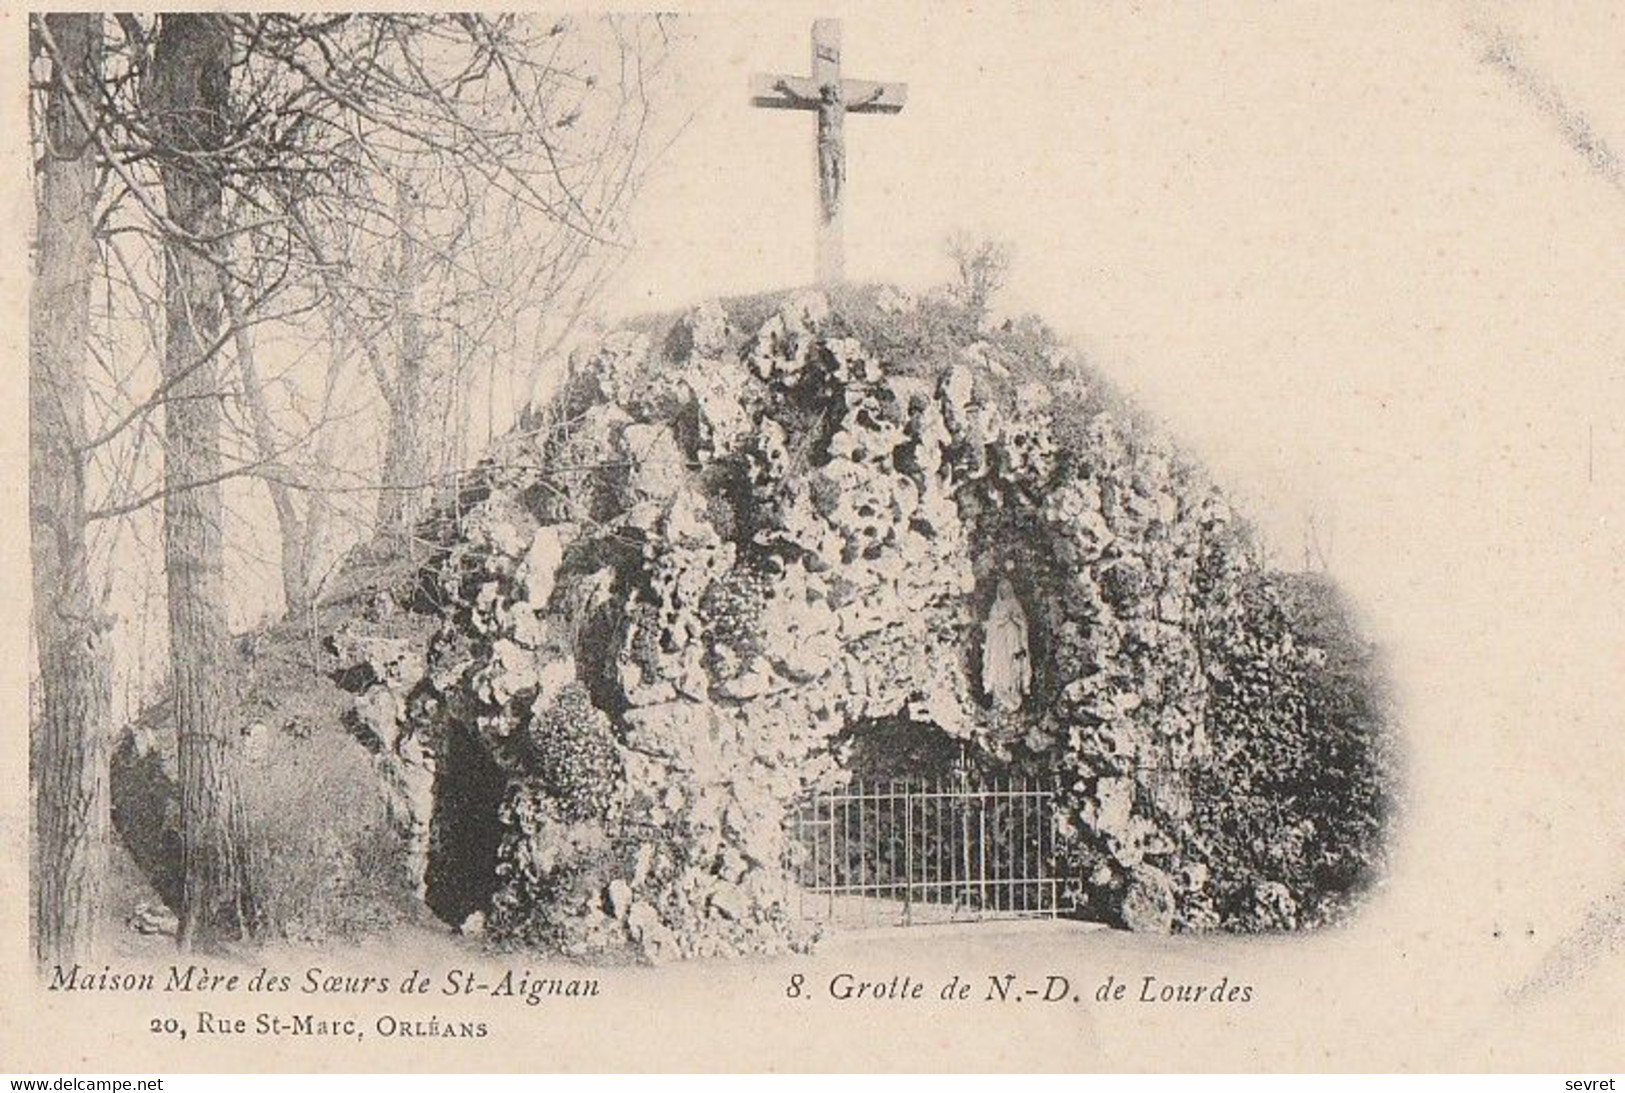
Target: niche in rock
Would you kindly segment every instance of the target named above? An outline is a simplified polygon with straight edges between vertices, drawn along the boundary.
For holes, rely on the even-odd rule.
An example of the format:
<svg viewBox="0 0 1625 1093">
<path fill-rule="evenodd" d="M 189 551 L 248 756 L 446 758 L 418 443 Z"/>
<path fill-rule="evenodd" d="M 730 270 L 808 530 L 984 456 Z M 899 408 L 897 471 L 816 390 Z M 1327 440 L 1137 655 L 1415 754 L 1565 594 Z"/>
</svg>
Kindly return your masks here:
<svg viewBox="0 0 1625 1093">
<path fill-rule="evenodd" d="M 953 736 L 934 724 L 914 720 L 900 715 L 858 721 L 844 731 L 834 742 L 842 767 L 857 783 L 872 784 L 897 781 L 933 781 L 950 779 L 969 750 L 977 750 L 967 741 Z"/>
<path fill-rule="evenodd" d="M 456 723 L 446 725 L 433 785 L 434 798 L 425 881 L 425 902 L 438 917 L 452 925 L 461 925 L 471 913 L 486 911 L 498 886 L 498 851 L 503 833 L 499 813 L 509 780 L 468 728 Z"/>
<path fill-rule="evenodd" d="M 1039 556 L 1045 544 L 1033 540 L 1002 544 L 978 570 L 976 592 L 972 606 L 974 621 L 972 656 L 977 702 L 988 714 L 996 732 L 1045 707 L 1053 689 L 1052 643 L 1049 638 L 1054 622 L 1045 607 L 1059 598 L 1050 568 Z"/>
<path fill-rule="evenodd" d="M 1001 576 L 996 583 L 994 596 L 982 623 L 983 637 L 980 659 L 982 687 L 995 713 L 1010 714 L 1018 712 L 1031 694 L 1032 678 L 1030 627 L 1028 616 L 1009 577 Z"/>
</svg>

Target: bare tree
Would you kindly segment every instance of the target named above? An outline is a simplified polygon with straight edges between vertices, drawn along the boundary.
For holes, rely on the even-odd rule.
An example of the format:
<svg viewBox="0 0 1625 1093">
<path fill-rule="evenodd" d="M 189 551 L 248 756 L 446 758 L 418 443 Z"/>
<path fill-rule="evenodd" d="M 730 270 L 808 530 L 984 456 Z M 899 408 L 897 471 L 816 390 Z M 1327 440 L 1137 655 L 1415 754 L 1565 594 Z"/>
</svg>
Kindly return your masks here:
<svg viewBox="0 0 1625 1093">
<path fill-rule="evenodd" d="M 32 752 L 36 840 L 34 848 L 34 937 L 36 958 L 45 963 L 75 961 L 95 945 L 100 918 L 110 830 L 108 771 L 111 695 L 104 645 L 108 623 L 90 574 L 86 522 L 85 413 L 91 293 L 95 267 L 94 227 L 99 175 L 89 135 L 93 119 L 81 115 L 72 88 L 96 86 L 101 76 L 102 32 L 98 15 L 47 14 L 35 28 L 50 45 L 52 72 L 44 110 L 36 196 L 37 244 L 30 312 L 30 515 L 33 562 L 33 623 L 39 658 L 37 723 Z"/>
<path fill-rule="evenodd" d="M 668 134 L 651 122 L 669 51 L 667 20 L 651 17 L 546 22 L 515 16 L 395 15 L 301 17 L 273 15 L 234 16 L 245 51 L 246 93 L 256 104 L 242 138 L 254 166 L 241 174 L 238 208 L 252 220 L 257 253 L 285 252 L 295 290 L 320 297 L 364 358 L 381 403 L 381 452 L 369 485 L 378 492 L 372 537 L 381 544 L 405 543 L 434 486 L 456 469 L 475 370 L 484 364 L 488 419 L 500 370 L 529 372 L 536 345 L 544 352 L 563 341 L 625 252 L 624 212 Z"/>
<path fill-rule="evenodd" d="M 1006 242 L 957 232 L 948 241 L 946 250 L 954 265 L 955 277 L 950 290 L 953 298 L 964 308 L 972 324 L 981 325 L 988 316 L 993 298 L 1004 288 L 1014 256 L 1012 247 Z"/>
<path fill-rule="evenodd" d="M 167 152 L 159 169 L 172 231 L 165 239 L 165 329 L 164 378 L 172 387 L 165 411 L 164 563 L 168 586 L 172 704 L 178 741 L 183 885 L 179 938 L 182 947 L 207 946 L 253 934 L 259 925 L 248 860 L 251 851 L 236 769 L 239 749 L 227 711 L 227 662 L 231 642 L 225 606 L 219 356 L 225 327 L 217 258 L 225 218 L 219 160 L 229 132 L 232 47 L 228 24 L 212 15 L 165 14 L 161 20 L 146 97 L 154 129 Z"/>
<path fill-rule="evenodd" d="M 54 75 L 75 68 L 64 52 L 93 36 L 99 65 L 35 91 L 52 152 L 39 163 L 41 220 L 34 318 L 36 600 L 61 606 L 40 618 L 39 860 L 56 862 L 70 805 L 89 831 L 105 812 L 109 655 L 128 672 L 165 666 L 178 736 L 184 856 L 183 943 L 206 945 L 255 930 L 258 918 L 246 826 L 238 798 L 228 605 L 243 598 L 227 561 L 276 566 L 288 611 L 309 612 L 343 541 L 409 533 L 428 492 L 459 459 L 475 377 L 485 383 L 489 433 L 500 377 L 521 374 L 578 319 L 625 252 L 624 210 L 661 145 L 650 124 L 666 53 L 667 20 L 655 17 L 549 22 L 509 15 L 209 13 L 31 19 Z M 164 572 L 168 649 L 123 632 L 98 613 L 137 552 Z M 260 480 L 277 530 L 274 558 L 253 556 L 261 536 L 230 531 L 228 504 L 262 504 L 239 480 Z M 40 904 L 89 921 L 95 901 L 38 889 Z M 72 656 L 72 673 L 47 658 Z M 63 749 L 84 742 L 82 762 Z"/>
<path fill-rule="evenodd" d="M 330 319 L 323 330 L 327 344 L 327 362 L 312 412 L 302 425 L 309 435 L 292 435 L 278 426 L 258 360 L 254 322 L 241 301 L 239 278 L 255 278 L 255 298 L 264 299 L 265 287 L 255 276 L 258 262 L 228 257 L 229 269 L 242 273 L 221 275 L 222 296 L 231 330 L 238 381 L 236 393 L 247 419 L 254 472 L 265 484 L 278 530 L 278 566 L 286 614 L 296 617 L 307 616 L 315 602 L 318 560 L 331 512 L 319 469 L 332 465 L 333 420 L 338 386 L 347 368 L 346 338 L 342 329 Z M 308 459 L 299 458 L 308 441 Z"/>
<path fill-rule="evenodd" d="M 426 447 L 424 412 L 427 354 L 422 298 L 425 273 L 419 247 L 422 224 L 421 200 L 410 180 L 395 180 L 398 247 L 394 269 L 393 324 L 396 344 L 395 369 L 379 377 L 387 414 L 386 440 L 382 464 L 376 533 L 383 541 L 407 538 L 426 502 L 424 485 L 431 472 Z"/>
</svg>

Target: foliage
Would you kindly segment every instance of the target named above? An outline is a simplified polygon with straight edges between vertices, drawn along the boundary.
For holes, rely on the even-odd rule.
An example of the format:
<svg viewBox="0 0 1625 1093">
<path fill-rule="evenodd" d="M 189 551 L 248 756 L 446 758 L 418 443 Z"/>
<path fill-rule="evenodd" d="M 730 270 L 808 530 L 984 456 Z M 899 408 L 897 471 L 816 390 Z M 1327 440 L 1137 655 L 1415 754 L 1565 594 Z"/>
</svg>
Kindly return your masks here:
<svg viewBox="0 0 1625 1093">
<path fill-rule="evenodd" d="M 947 252 L 954 265 L 956 278 L 949 288 L 949 296 L 963 308 L 972 329 L 985 322 L 993 299 L 1005 285 L 1014 256 L 1011 245 L 999 240 L 974 237 L 965 233 L 957 233 L 947 242 Z"/>
<path fill-rule="evenodd" d="M 1318 925 L 1336 919 L 1376 879 L 1383 863 L 1385 822 L 1391 806 L 1395 763 L 1382 677 L 1371 646 L 1357 635 L 1347 609 L 1331 586 L 1319 578 L 1259 572 L 1231 590 L 1204 629 L 1204 650 L 1210 686 L 1209 724 L 1213 755 L 1197 770 L 1190 856 L 1208 869 L 1210 906 L 1222 925 L 1242 929 L 1276 929 Z"/>
<path fill-rule="evenodd" d="M 527 744 L 539 787 L 553 798 L 562 817 L 568 821 L 605 820 L 616 810 L 624 783 L 624 769 L 608 717 L 594 707 L 584 687 L 574 682 L 565 685 L 552 700 L 539 708 L 528 726 Z"/>
<path fill-rule="evenodd" d="M 500 884 L 492 902 L 489 928 L 498 944 L 557 952 L 570 956 L 598 958 L 626 950 L 626 938 L 618 923 L 605 912 L 604 893 L 610 883 L 628 871 L 603 824 L 590 820 L 569 820 L 553 787 L 538 778 L 514 781 L 498 814 L 506 830 L 499 852 L 497 871 Z"/>
<path fill-rule="evenodd" d="M 242 784 L 250 834 L 257 844 L 252 880 L 272 936 L 316 942 L 386 930 L 406 917 L 410 892 L 403 835 L 393 822 L 380 791 L 377 775 L 364 750 L 353 741 L 332 734 L 303 739 L 278 731 Z"/>
<path fill-rule="evenodd" d="M 243 809 L 253 853 L 248 856 L 251 880 L 269 936 L 316 942 L 386 930 L 409 914 L 411 894 L 404 835 L 390 810 L 376 766 L 361 743 L 339 728 L 344 697 L 321 681 L 307 677 L 295 683 L 307 693 L 296 716 L 280 692 L 266 692 L 285 705 L 276 720 L 260 719 L 266 710 L 253 700 L 240 702 L 233 715 L 244 723 Z M 173 909 L 180 904 L 179 794 L 176 781 L 174 727 L 165 704 L 153 708 L 120 742 L 112 761 L 114 820 L 119 836 L 159 896 Z"/>
</svg>

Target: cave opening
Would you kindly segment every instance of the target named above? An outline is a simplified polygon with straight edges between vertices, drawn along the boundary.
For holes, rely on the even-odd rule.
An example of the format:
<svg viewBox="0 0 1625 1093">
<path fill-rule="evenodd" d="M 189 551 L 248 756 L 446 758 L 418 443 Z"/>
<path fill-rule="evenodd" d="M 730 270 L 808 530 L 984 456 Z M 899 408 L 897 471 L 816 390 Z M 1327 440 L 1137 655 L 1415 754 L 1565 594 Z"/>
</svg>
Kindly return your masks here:
<svg viewBox="0 0 1625 1093">
<path fill-rule="evenodd" d="M 509 779 L 467 726 L 452 722 L 444 727 L 441 752 L 435 769 L 428 852 L 424 879 L 426 904 L 437 917 L 454 926 L 462 926 L 472 913 L 486 913 L 499 886 L 498 857 L 504 831 L 500 815 Z"/>
<path fill-rule="evenodd" d="M 848 726 L 833 742 L 842 770 L 856 783 L 874 785 L 891 782 L 918 782 L 945 781 L 954 778 L 972 762 L 979 762 L 980 749 L 969 741 L 953 736 L 934 723 L 914 719 L 902 712 L 892 716 L 860 720 Z"/>
<path fill-rule="evenodd" d="M 838 737 L 836 752 L 847 780 L 843 785 L 809 794 L 793 813 L 790 826 L 796 907 L 801 917 L 843 926 L 914 925 L 1060 915 L 1062 887 L 1055 869 L 1056 847 L 1052 789 L 1016 776 L 1010 765 L 975 742 L 904 714 L 857 721 Z"/>
</svg>

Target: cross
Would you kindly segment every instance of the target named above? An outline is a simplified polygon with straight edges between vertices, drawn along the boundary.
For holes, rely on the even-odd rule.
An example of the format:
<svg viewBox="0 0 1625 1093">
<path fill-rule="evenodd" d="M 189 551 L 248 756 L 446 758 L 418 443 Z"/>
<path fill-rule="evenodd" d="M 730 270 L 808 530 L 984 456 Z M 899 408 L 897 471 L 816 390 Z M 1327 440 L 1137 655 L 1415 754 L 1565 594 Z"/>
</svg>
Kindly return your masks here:
<svg viewBox="0 0 1625 1093">
<path fill-rule="evenodd" d="M 760 73 L 750 78 L 752 106 L 775 109 L 808 110 L 817 113 L 816 161 L 819 183 L 817 250 L 818 281 L 824 284 L 838 283 L 843 277 L 842 202 L 846 171 L 843 125 L 845 113 L 900 113 L 906 101 L 906 84 L 843 79 L 841 73 L 841 25 L 838 19 L 817 19 L 812 28 L 812 73 L 810 77 Z"/>
</svg>

